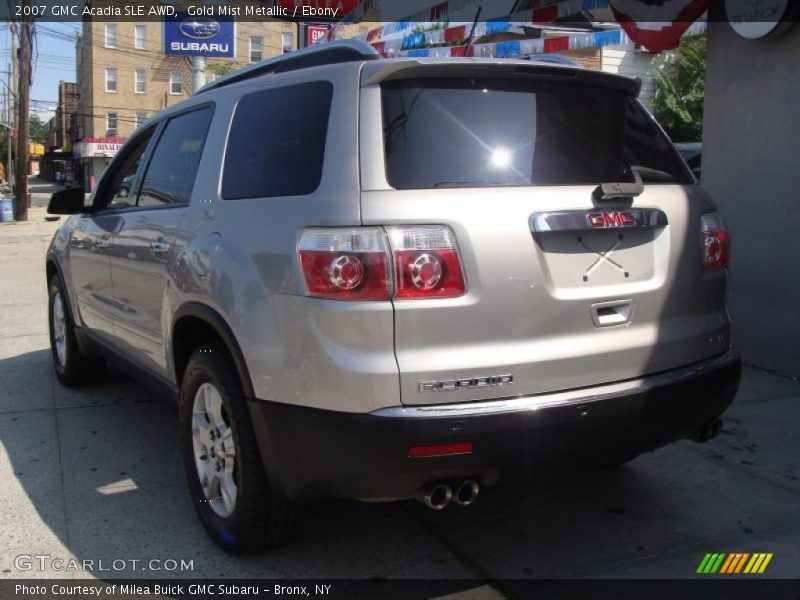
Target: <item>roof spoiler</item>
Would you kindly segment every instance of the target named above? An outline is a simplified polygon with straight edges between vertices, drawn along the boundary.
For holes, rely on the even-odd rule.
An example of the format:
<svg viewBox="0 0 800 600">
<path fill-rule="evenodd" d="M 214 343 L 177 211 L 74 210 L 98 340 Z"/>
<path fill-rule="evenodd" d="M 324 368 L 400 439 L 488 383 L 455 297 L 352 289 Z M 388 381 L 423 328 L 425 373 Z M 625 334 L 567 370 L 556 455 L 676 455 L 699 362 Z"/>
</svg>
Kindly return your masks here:
<svg viewBox="0 0 800 600">
<path fill-rule="evenodd" d="M 400 59 L 367 65 L 362 72 L 362 88 L 387 81 L 416 78 L 481 77 L 490 78 L 494 77 L 569 82 L 618 90 L 636 97 L 640 94 L 642 83 L 641 79 L 612 74 L 579 67 L 549 63 L 502 59 L 484 59 L 461 58 L 452 60 L 434 59 Z"/>
</svg>

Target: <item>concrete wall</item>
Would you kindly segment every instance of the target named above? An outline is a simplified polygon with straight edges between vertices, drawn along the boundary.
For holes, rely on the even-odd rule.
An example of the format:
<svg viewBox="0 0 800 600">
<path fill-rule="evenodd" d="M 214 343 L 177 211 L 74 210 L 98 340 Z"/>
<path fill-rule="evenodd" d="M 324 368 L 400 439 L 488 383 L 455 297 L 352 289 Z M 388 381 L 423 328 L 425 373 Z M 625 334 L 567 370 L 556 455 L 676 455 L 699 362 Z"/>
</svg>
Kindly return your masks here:
<svg viewBox="0 0 800 600">
<path fill-rule="evenodd" d="M 800 24 L 777 38 L 751 41 L 737 37 L 726 22 L 709 23 L 704 129 L 703 184 L 716 200 L 732 236 L 733 248 L 729 294 L 729 305 L 734 324 L 734 343 L 746 361 L 756 365 L 800 376 L 800 196 Z"/>
</svg>

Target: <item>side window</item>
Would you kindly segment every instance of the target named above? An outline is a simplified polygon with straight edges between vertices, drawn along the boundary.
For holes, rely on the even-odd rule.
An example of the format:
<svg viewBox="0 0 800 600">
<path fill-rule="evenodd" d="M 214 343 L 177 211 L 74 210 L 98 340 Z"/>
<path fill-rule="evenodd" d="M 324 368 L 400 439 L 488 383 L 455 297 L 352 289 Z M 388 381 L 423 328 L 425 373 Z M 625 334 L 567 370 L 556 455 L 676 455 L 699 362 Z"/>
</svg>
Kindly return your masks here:
<svg viewBox="0 0 800 600">
<path fill-rule="evenodd" d="M 330 82 L 314 82 L 248 94 L 241 99 L 236 109 L 227 144 L 222 187 L 222 198 L 231 199 L 306 195 L 314 192 L 320 185 L 333 88 Z"/>
<path fill-rule="evenodd" d="M 168 204 L 189 202 L 202 152 L 213 112 L 210 106 L 171 118 L 167 123 L 155 147 L 143 180 L 138 202 L 138 206 L 161 206 Z"/>
<path fill-rule="evenodd" d="M 93 204 L 94 210 L 115 209 L 128 208 L 134 206 L 136 183 L 141 163 L 151 138 L 157 127 L 153 125 L 136 138 L 125 150 L 123 154 L 119 155 L 109 167 L 101 182 L 94 199 Z"/>
</svg>

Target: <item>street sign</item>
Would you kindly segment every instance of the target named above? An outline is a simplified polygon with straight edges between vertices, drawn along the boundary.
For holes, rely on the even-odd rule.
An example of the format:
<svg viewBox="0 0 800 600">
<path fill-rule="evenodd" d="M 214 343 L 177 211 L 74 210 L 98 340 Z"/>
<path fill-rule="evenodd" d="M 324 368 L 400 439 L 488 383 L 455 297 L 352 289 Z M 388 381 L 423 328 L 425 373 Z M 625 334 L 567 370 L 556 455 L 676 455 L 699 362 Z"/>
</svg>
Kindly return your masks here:
<svg viewBox="0 0 800 600">
<path fill-rule="evenodd" d="M 164 39 L 164 53 L 168 55 L 218 57 L 235 57 L 235 23 L 232 17 L 219 17 L 213 18 L 202 16 L 190 16 L 186 13 L 176 13 L 176 15 L 165 17 L 163 25 Z"/>
</svg>

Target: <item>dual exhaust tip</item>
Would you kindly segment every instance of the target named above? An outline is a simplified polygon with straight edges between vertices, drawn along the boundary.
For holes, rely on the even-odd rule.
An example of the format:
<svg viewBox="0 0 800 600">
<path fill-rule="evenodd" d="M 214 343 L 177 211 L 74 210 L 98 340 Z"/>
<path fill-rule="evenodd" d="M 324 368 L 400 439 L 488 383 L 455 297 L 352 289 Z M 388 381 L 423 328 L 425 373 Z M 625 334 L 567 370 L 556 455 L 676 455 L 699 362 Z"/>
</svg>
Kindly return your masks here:
<svg viewBox="0 0 800 600">
<path fill-rule="evenodd" d="M 430 509 L 438 511 L 444 509 L 452 502 L 461 506 L 468 506 L 474 503 L 478 496 L 480 491 L 480 487 L 477 481 L 473 479 L 468 479 L 460 482 L 453 486 L 448 483 L 442 482 L 434 483 L 427 486 L 421 490 L 417 499 Z"/>
<path fill-rule="evenodd" d="M 718 418 L 709 421 L 698 431 L 693 434 L 690 438 L 692 440 L 699 443 L 704 443 L 714 439 L 719 436 L 723 427 L 723 421 Z"/>
</svg>

